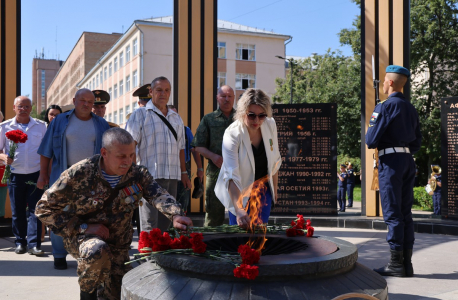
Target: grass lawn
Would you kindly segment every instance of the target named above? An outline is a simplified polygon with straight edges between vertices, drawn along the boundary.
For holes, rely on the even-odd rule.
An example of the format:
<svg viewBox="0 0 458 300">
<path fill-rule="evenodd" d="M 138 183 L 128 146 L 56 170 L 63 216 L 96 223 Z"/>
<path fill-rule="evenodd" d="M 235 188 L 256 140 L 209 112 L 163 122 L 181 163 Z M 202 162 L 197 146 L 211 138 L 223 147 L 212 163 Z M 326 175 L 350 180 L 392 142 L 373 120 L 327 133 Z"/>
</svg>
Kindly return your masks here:
<svg viewBox="0 0 458 300">
<path fill-rule="evenodd" d="M 353 192 L 353 201 L 360 202 L 361 202 L 361 184 L 355 184 L 355 186 Z"/>
</svg>

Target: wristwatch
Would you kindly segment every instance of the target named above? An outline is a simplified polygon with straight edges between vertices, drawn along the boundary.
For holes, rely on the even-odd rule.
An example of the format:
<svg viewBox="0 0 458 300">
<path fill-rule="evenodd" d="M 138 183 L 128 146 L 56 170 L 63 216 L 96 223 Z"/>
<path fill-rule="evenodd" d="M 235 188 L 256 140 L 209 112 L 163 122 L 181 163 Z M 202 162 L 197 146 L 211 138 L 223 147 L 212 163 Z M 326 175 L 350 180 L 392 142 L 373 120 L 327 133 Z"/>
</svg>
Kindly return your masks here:
<svg viewBox="0 0 458 300">
<path fill-rule="evenodd" d="M 80 225 L 79 233 L 82 235 L 85 234 L 86 231 L 88 227 L 89 226 L 85 223 L 84 223 Z"/>
</svg>

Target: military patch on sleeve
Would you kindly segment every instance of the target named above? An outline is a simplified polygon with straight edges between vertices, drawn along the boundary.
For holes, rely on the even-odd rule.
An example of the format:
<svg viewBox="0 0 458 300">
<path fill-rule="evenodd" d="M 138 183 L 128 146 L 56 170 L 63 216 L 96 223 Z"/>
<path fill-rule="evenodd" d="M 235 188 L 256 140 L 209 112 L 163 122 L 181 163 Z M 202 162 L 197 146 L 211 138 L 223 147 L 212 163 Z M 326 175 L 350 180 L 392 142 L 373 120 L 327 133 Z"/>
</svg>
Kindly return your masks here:
<svg viewBox="0 0 458 300">
<path fill-rule="evenodd" d="M 379 113 L 375 112 L 373 112 L 370 120 L 369 127 L 373 127 L 375 125 L 377 118 L 379 115 Z"/>
</svg>

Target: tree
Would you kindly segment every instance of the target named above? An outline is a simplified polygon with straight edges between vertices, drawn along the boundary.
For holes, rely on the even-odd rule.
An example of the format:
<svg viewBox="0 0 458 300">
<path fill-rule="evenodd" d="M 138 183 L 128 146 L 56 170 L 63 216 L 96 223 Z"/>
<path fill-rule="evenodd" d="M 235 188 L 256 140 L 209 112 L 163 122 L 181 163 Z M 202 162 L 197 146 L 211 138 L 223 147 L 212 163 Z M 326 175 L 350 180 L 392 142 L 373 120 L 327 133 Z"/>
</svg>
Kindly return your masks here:
<svg viewBox="0 0 458 300">
<path fill-rule="evenodd" d="M 293 88 L 294 96 L 293 103 L 337 103 L 337 120 L 338 154 L 343 154 L 353 157 L 360 157 L 360 145 L 361 141 L 360 136 L 361 129 L 360 124 L 361 97 L 360 78 L 361 67 L 359 58 L 349 57 L 343 56 L 339 50 L 334 51 L 328 50 L 326 54 L 322 55 L 317 55 L 303 60 L 291 61 L 294 65 L 293 70 Z M 288 74 L 287 79 L 276 78 L 276 82 L 277 86 L 276 93 L 273 98 L 275 102 L 289 103 L 290 99 L 290 74 Z"/>
<path fill-rule="evenodd" d="M 441 141 L 439 132 L 441 127 L 440 110 L 440 101 L 442 97 L 458 96 L 458 71 L 456 67 L 458 60 L 458 39 L 457 0 L 411 0 L 411 67 L 413 80 L 411 85 L 412 95 L 411 99 L 420 116 L 423 137 L 421 150 L 416 154 L 421 176 L 422 184 L 426 184 L 431 164 L 439 164 L 441 156 Z"/>
</svg>

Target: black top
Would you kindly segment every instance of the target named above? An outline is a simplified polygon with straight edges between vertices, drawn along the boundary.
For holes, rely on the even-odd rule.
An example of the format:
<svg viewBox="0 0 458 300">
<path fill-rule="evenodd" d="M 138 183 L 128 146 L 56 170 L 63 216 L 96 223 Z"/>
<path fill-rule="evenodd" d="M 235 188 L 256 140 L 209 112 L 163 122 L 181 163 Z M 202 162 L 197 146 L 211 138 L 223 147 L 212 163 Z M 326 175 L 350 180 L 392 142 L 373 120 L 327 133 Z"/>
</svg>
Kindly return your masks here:
<svg viewBox="0 0 458 300">
<path fill-rule="evenodd" d="M 260 179 L 268 174 L 268 164 L 264 143 L 262 139 L 261 142 L 258 148 L 255 148 L 252 144 L 252 148 L 255 161 L 255 181 L 259 179 Z"/>
</svg>

